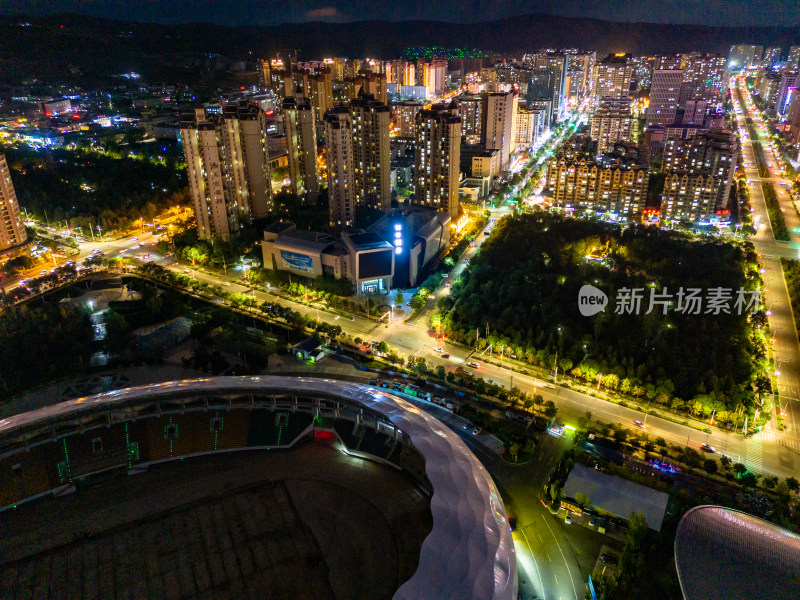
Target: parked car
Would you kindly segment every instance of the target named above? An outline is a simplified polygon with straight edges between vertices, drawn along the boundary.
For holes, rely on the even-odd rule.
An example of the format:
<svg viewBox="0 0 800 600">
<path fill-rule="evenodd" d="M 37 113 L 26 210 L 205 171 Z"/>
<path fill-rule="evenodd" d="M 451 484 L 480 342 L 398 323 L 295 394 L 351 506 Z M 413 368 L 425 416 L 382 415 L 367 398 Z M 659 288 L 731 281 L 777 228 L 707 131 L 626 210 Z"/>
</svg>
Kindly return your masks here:
<svg viewBox="0 0 800 600">
<path fill-rule="evenodd" d="M 613 565 L 617 565 L 618 563 L 618 559 L 614 556 L 606 553 L 602 553 L 600 557 L 602 561 L 602 562 Z"/>
</svg>

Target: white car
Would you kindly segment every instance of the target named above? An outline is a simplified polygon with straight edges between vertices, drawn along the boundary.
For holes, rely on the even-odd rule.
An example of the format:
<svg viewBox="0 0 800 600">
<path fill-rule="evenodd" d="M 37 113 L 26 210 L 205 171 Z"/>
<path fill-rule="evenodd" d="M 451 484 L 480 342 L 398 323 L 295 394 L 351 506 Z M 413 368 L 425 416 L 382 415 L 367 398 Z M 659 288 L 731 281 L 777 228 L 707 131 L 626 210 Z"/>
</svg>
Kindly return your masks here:
<svg viewBox="0 0 800 600">
<path fill-rule="evenodd" d="M 440 347 L 437 347 L 433 348 L 433 351 L 439 353 L 443 353 L 444 351 L 444 349 Z"/>
</svg>

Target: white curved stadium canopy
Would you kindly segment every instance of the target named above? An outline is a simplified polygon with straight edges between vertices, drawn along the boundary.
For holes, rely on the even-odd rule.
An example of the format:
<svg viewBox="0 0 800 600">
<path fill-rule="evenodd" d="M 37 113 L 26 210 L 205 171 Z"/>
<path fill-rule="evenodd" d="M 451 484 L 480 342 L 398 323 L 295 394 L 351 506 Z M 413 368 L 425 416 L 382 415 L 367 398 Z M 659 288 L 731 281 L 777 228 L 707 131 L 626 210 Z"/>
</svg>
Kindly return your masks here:
<svg viewBox="0 0 800 600">
<path fill-rule="evenodd" d="M 119 390 L 70 401 L 0 420 L 0 438 L 24 427 L 60 420 L 120 404 L 156 400 L 160 397 L 201 395 L 211 393 L 244 393 L 263 394 L 291 392 L 308 396 L 321 395 L 338 398 L 344 402 L 369 409 L 381 414 L 410 438 L 414 446 L 425 459 L 425 471 L 433 490 L 430 506 L 434 525 L 421 547 L 419 564 L 415 574 L 398 589 L 394 596 L 397 600 L 442 599 L 509 600 L 517 598 L 516 556 L 504 506 L 490 475 L 459 437 L 433 416 L 407 402 L 384 391 L 367 385 L 328 379 L 275 376 L 219 377 L 169 382 Z"/>
</svg>

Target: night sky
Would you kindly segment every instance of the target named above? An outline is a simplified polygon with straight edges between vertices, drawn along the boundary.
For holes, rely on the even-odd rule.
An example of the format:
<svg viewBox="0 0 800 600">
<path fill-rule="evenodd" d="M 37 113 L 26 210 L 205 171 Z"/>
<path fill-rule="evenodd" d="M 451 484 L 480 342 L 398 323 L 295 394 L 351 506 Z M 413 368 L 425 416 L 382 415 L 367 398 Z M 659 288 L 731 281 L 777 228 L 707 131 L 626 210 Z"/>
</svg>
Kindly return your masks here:
<svg viewBox="0 0 800 600">
<path fill-rule="evenodd" d="M 209 22 L 225 25 L 275 25 L 286 22 L 323 21 L 356 21 L 374 19 L 401 21 L 420 19 L 465 22 L 479 22 L 523 14 L 540 13 L 571 17 L 588 17 L 620 21 L 641 21 L 663 23 L 688 23 L 709 25 L 754 26 L 765 25 L 800 26 L 800 2 L 789 0 L 566 0 L 356 0 L 348 2 L 337 0 L 0 0 L 0 14 L 21 13 L 36 15 L 69 12 L 119 19 L 162 23 Z"/>
</svg>

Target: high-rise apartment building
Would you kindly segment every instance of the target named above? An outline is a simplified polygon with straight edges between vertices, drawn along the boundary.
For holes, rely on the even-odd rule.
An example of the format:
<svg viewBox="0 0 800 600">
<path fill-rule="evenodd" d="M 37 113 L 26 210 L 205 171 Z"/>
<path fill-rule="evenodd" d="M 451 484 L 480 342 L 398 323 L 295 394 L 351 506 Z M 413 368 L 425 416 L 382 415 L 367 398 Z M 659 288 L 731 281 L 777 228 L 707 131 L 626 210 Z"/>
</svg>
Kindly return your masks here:
<svg viewBox="0 0 800 600">
<path fill-rule="evenodd" d="M 462 130 L 462 138 L 468 144 L 476 144 L 480 143 L 482 131 L 482 101 L 480 95 L 462 95 L 455 98 L 458 108 L 458 114 L 461 118 Z"/>
<path fill-rule="evenodd" d="M 568 71 L 571 75 L 570 95 L 575 94 L 580 98 L 586 97 L 590 94 L 593 80 L 593 72 L 596 56 L 596 52 L 569 52 L 567 55 L 567 67 Z M 565 85 L 565 91 L 568 86 Z"/>
<path fill-rule="evenodd" d="M 563 158 L 552 158 L 548 164 L 546 177 L 547 187 L 552 196 L 554 206 L 582 209 L 589 209 L 602 213 L 609 212 L 628 217 L 639 214 L 645 205 L 648 183 L 648 173 L 646 168 L 637 164 L 604 166 L 587 159 L 570 160 Z"/>
<path fill-rule="evenodd" d="M 760 70 L 757 76 L 754 87 L 754 93 L 765 103 L 766 107 L 774 112 L 777 102 L 781 86 L 782 74 L 768 70 Z"/>
<path fill-rule="evenodd" d="M 416 67 L 414 63 L 403 60 L 395 60 L 385 63 L 385 70 L 387 83 L 394 83 L 400 86 L 416 86 Z"/>
<path fill-rule="evenodd" d="M 787 61 L 787 68 L 791 70 L 797 69 L 800 65 L 800 46 L 791 46 L 789 50 Z"/>
<path fill-rule="evenodd" d="M 458 193 L 460 174 L 461 120 L 457 115 L 457 105 L 453 102 L 448 105 L 438 104 L 417 113 L 415 173 L 415 195 L 412 203 L 447 212 L 453 219 L 457 218 L 459 210 Z"/>
<path fill-rule="evenodd" d="M 796 72 L 784 72 L 781 77 L 775 107 L 774 114 L 780 117 L 785 115 L 787 111 L 789 102 L 793 93 L 796 93 L 796 89 L 798 84 L 798 73 Z"/>
<path fill-rule="evenodd" d="M 391 201 L 391 173 L 390 132 L 391 110 L 389 106 L 379 101 L 371 94 L 362 93 L 360 97 L 350 103 L 350 109 L 352 117 L 353 147 L 353 160 L 354 180 L 357 204 L 389 213 Z"/>
<path fill-rule="evenodd" d="M 377 100 L 385 104 L 388 100 L 386 81 L 386 76 L 383 74 L 377 74 L 365 71 L 361 71 L 357 80 L 355 92 L 355 96 L 351 100 L 357 99 L 359 92 L 359 87 L 366 94 L 372 95 Z"/>
<path fill-rule="evenodd" d="M 521 148 L 528 149 L 535 145 L 539 135 L 541 126 L 544 121 L 543 117 L 543 111 L 529 108 L 524 100 L 515 99 L 515 112 L 512 149 L 517 148 Z"/>
<path fill-rule="evenodd" d="M 630 110 L 631 104 L 629 100 L 604 100 L 596 111 L 592 115 L 590 123 L 590 137 L 598 143 L 597 154 L 601 155 L 612 150 L 614 142 L 627 141 L 631 139 L 634 120 Z"/>
<path fill-rule="evenodd" d="M 671 187 L 665 187 L 662 197 L 662 217 L 679 216 L 674 218 L 688 218 L 697 219 L 709 217 L 717 210 L 726 209 L 735 168 L 738 150 L 738 142 L 736 136 L 728 130 L 719 129 L 699 130 L 695 135 L 687 139 L 669 139 L 665 143 L 662 165 L 662 171 L 666 174 Z M 679 189 L 681 185 L 691 186 L 684 190 Z M 701 182 L 696 176 L 704 177 Z"/>
<path fill-rule="evenodd" d="M 417 84 L 427 88 L 427 93 L 428 97 L 441 95 L 445 90 L 447 79 L 447 61 L 438 59 L 428 62 L 420 61 L 417 66 Z"/>
<path fill-rule="evenodd" d="M 786 120 L 789 126 L 789 143 L 795 146 L 795 151 L 792 156 L 797 157 L 799 153 L 797 151 L 800 147 L 800 94 L 794 94 L 789 104 L 789 108 L 787 110 Z"/>
<path fill-rule="evenodd" d="M 291 192 L 306 199 L 310 203 L 315 202 L 319 191 L 317 160 L 317 149 L 315 117 L 313 106 L 309 98 L 303 96 L 299 89 L 295 95 L 285 98 L 282 105 L 283 111 L 284 130 L 287 142 L 289 172 L 291 184 Z"/>
<path fill-rule="evenodd" d="M 599 98 L 625 99 L 629 97 L 631 82 L 634 70 L 634 66 L 627 55 L 608 55 L 607 57 L 595 64 L 593 82 L 593 97 Z"/>
<path fill-rule="evenodd" d="M 415 133 L 416 115 L 423 107 L 422 103 L 412 100 L 406 100 L 393 105 L 394 119 L 398 137 L 414 137 Z"/>
<path fill-rule="evenodd" d="M 761 59 L 763 48 L 762 46 L 744 45 L 736 45 L 731 47 L 728 58 L 728 63 L 731 68 L 750 68 L 758 65 Z"/>
<path fill-rule="evenodd" d="M 355 227 L 355 210 L 357 206 L 364 206 L 386 213 L 391 209 L 391 163 L 389 138 L 390 126 L 390 108 L 362 91 L 361 96 L 347 105 L 340 105 L 328 111 L 324 117 L 331 225 L 347 228 Z"/>
<path fill-rule="evenodd" d="M 354 175 L 354 160 L 352 118 L 349 108 L 343 105 L 328 110 L 324 116 L 325 138 L 326 142 L 327 176 L 331 225 L 344 228 L 354 227 L 356 202 Z"/>
<path fill-rule="evenodd" d="M 327 68 L 310 78 L 311 100 L 317 120 L 321 121 L 326 111 L 334 106 L 333 95 L 333 74 L 331 70 Z"/>
<path fill-rule="evenodd" d="M 219 238 L 227 240 L 239 230 L 240 223 L 267 216 L 271 207 L 271 190 L 265 114 L 257 106 L 244 102 L 225 106 L 221 115 L 207 115 L 204 109 L 196 109 L 194 120 L 181 123 L 181 132 L 199 239 Z"/>
<path fill-rule="evenodd" d="M 680 70 L 653 70 L 649 104 L 646 115 L 646 125 L 665 125 L 672 124 L 675 120 L 684 73 Z"/>
<path fill-rule="evenodd" d="M 770 68 L 774 65 L 779 64 L 782 52 L 782 48 L 778 47 L 767 47 L 764 51 L 761 61 L 761 66 L 766 68 Z"/>
<path fill-rule="evenodd" d="M 663 54 L 655 57 L 652 63 L 652 71 L 661 70 L 681 70 L 683 67 L 683 57 L 679 54 Z"/>
<path fill-rule="evenodd" d="M 691 100 L 687 100 L 684 106 L 684 113 L 682 119 L 681 124 L 686 125 L 697 125 L 701 127 L 704 125 L 708 108 L 708 103 L 706 100 L 696 99 Z"/>
<path fill-rule="evenodd" d="M 689 53 L 685 58 L 680 104 L 684 105 L 687 100 L 698 99 L 707 101 L 709 105 L 720 104 L 724 102 L 727 94 L 729 75 L 725 58 L 719 55 L 713 54 Z"/>
<path fill-rule="evenodd" d="M 719 190 L 723 188 L 723 182 L 711 175 L 680 173 L 673 172 L 666 177 L 661 197 L 660 213 L 662 219 L 678 221 L 695 221 L 709 218 L 718 210 L 717 197 Z"/>
<path fill-rule="evenodd" d="M 488 150 L 500 150 L 500 170 L 508 168 L 513 141 L 512 130 L 513 120 L 513 104 L 515 96 L 515 92 L 493 92 L 484 94 L 482 98 L 482 109 L 481 142 L 484 148 Z M 500 172 L 494 175 L 500 176 Z"/>
<path fill-rule="evenodd" d="M 25 243 L 27 239 L 27 233 L 22 220 L 16 195 L 11 178 L 5 155 L 0 152 L 0 251 Z"/>
<path fill-rule="evenodd" d="M 532 55 L 532 72 L 528 92 L 528 99 L 537 98 L 546 98 L 551 101 L 553 119 L 558 117 L 562 113 L 566 89 L 568 65 L 571 55 L 561 52 L 543 51 Z"/>
</svg>

